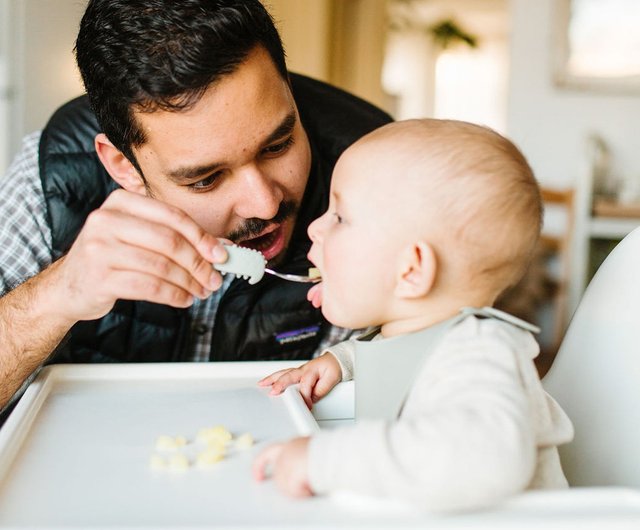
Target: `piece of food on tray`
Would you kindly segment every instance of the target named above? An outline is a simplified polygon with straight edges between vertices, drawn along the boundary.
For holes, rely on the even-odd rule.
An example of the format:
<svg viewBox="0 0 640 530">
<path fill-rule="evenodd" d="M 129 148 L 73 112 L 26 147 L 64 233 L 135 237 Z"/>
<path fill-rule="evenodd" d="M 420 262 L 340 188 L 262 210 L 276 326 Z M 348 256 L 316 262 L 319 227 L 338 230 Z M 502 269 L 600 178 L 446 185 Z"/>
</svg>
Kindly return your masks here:
<svg viewBox="0 0 640 530">
<path fill-rule="evenodd" d="M 193 442 L 189 443 L 185 436 L 179 436 L 159 435 L 155 443 L 155 451 L 150 458 L 149 465 L 152 470 L 161 470 L 184 471 L 190 467 L 191 463 L 187 455 L 194 456 L 193 450 L 198 446 L 204 446 L 204 449 L 195 455 L 194 465 L 199 468 L 210 468 L 225 458 L 228 450 L 235 451 L 247 450 L 253 446 L 255 442 L 251 433 L 245 433 L 234 439 L 233 435 L 224 425 L 217 425 L 210 427 L 204 427 L 198 430 Z"/>
<path fill-rule="evenodd" d="M 196 442 L 204 444 L 219 443 L 225 444 L 232 440 L 232 435 L 223 425 L 216 425 L 218 426 L 204 428 L 200 429 L 196 437 Z"/>
<path fill-rule="evenodd" d="M 201 468 L 205 468 L 213 466 L 224 458 L 225 454 L 224 447 L 221 451 L 219 447 L 209 447 L 197 455 L 196 461 L 196 465 Z"/>
<path fill-rule="evenodd" d="M 188 469 L 190 465 L 188 458 L 184 454 L 180 453 L 175 453 L 168 458 L 168 469 L 175 471 L 184 471 Z"/>
<path fill-rule="evenodd" d="M 236 438 L 235 443 L 236 448 L 241 450 L 248 449 L 254 445 L 254 441 L 253 436 L 249 433 L 245 433 Z"/>
<path fill-rule="evenodd" d="M 178 448 L 186 446 L 187 442 L 186 438 L 183 436 L 178 436 L 174 437 L 167 435 L 160 435 L 156 440 L 155 446 L 158 451 L 176 450 Z"/>
</svg>

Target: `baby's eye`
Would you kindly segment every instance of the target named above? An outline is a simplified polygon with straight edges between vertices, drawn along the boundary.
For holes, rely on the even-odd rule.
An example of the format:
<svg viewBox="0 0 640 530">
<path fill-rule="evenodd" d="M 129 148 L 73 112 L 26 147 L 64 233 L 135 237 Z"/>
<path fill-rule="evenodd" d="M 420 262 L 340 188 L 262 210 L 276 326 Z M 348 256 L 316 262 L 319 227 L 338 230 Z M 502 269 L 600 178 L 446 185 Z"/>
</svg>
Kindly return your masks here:
<svg viewBox="0 0 640 530">
<path fill-rule="evenodd" d="M 334 218 L 337 224 L 342 224 L 343 220 L 342 216 L 341 216 L 337 213 L 333 213 Z"/>
<path fill-rule="evenodd" d="M 293 143 L 293 137 L 291 136 L 283 142 L 267 147 L 262 151 L 268 155 L 277 155 L 282 153 L 286 151 Z"/>
</svg>

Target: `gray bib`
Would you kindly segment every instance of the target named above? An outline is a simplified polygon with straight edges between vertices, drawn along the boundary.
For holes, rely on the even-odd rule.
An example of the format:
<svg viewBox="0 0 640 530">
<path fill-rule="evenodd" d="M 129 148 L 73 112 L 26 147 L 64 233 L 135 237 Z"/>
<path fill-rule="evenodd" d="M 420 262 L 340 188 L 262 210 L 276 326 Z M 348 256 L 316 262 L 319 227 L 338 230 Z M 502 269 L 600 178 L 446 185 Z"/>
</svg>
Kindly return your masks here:
<svg viewBox="0 0 640 530">
<path fill-rule="evenodd" d="M 356 421 L 363 419 L 381 419 L 392 420 L 397 419 L 412 386 L 425 361 L 434 350 L 441 339 L 449 329 L 470 315 L 501 320 L 535 333 L 539 332 L 538 328 L 513 316 L 490 307 L 482 308 L 463 308 L 460 313 L 447 320 L 417 332 L 388 338 L 373 337 L 369 334 L 355 342 L 355 413 Z"/>
</svg>

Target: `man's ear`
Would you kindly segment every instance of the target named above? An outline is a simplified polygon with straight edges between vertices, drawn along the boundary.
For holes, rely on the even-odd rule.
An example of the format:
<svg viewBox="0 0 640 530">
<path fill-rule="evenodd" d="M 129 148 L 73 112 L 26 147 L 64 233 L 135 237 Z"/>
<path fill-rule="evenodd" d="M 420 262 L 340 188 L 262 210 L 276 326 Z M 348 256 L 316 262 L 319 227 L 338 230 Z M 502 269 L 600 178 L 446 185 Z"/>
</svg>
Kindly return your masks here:
<svg viewBox="0 0 640 530">
<path fill-rule="evenodd" d="M 424 241 L 419 241 L 404 248 L 400 255 L 399 266 L 394 294 L 400 298 L 419 298 L 427 295 L 432 289 L 435 283 L 437 268 L 437 259 L 433 247 Z"/>
<path fill-rule="evenodd" d="M 96 152 L 101 162 L 114 181 L 120 185 L 125 190 L 143 195 L 147 195 L 144 181 L 131 162 L 110 142 L 105 134 L 101 133 L 96 136 L 94 141 Z"/>
</svg>

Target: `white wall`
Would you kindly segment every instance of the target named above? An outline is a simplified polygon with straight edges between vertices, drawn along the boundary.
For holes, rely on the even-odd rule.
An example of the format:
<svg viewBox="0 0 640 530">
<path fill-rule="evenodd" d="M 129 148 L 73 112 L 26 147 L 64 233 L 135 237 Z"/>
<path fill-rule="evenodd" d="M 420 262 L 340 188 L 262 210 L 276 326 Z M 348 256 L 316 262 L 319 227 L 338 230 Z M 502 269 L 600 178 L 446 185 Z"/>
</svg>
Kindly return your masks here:
<svg viewBox="0 0 640 530">
<path fill-rule="evenodd" d="M 8 47 L 9 83 L 9 114 L 6 126 L 5 144 L 8 158 L 12 158 L 19 148 L 21 139 L 24 134 L 43 127 L 50 116 L 61 104 L 83 92 L 72 51 L 78 29 L 79 22 L 86 4 L 86 0 L 0 0 L 3 4 L 4 24 L 8 25 L 10 37 Z M 5 166 L 0 166 L 0 172 L 4 172 Z M 0 142 L 3 136 L 0 132 Z"/>
<path fill-rule="evenodd" d="M 510 0 L 511 18 L 511 59 L 507 132 L 525 152 L 541 182 L 548 186 L 566 187 L 574 185 L 585 156 L 585 136 L 596 130 L 610 143 L 617 171 L 623 176 L 640 178 L 640 159 L 638 155 L 638 125 L 636 121 L 640 115 L 640 96 L 623 96 L 573 91 L 554 87 L 552 79 L 552 29 L 554 0 Z M 9 89 L 14 99 L 10 102 L 9 137 L 4 139 L 0 130 L 0 172 L 4 171 L 3 148 L 5 144 L 5 159 L 10 158 L 18 148 L 22 135 L 32 130 L 42 127 L 52 112 L 62 103 L 82 92 L 72 53 L 72 48 L 86 0 L 1 0 L 0 17 L 9 9 L 10 21 L 4 15 L 1 26 L 7 24 L 11 32 L 10 46 L 12 74 Z M 290 15 L 291 1 L 271 0 L 275 14 L 285 35 L 292 20 Z M 326 24 L 326 2 L 319 2 L 314 16 Z M 290 55 L 296 65 L 303 63 L 296 55 L 302 48 L 291 42 Z M 312 73 L 318 75 L 327 67 L 319 58 L 319 64 L 314 63 Z M 0 91 L 4 85 L 0 73 Z"/>
<path fill-rule="evenodd" d="M 623 96 L 593 92 L 584 92 L 554 87 L 552 77 L 554 0 L 511 0 L 512 20 L 511 43 L 511 63 L 507 131 L 527 156 L 539 180 L 548 187 L 570 187 L 576 184 L 586 157 L 586 136 L 592 132 L 597 132 L 610 144 L 613 156 L 614 171 L 619 177 L 640 179 L 640 94 Z"/>
</svg>

